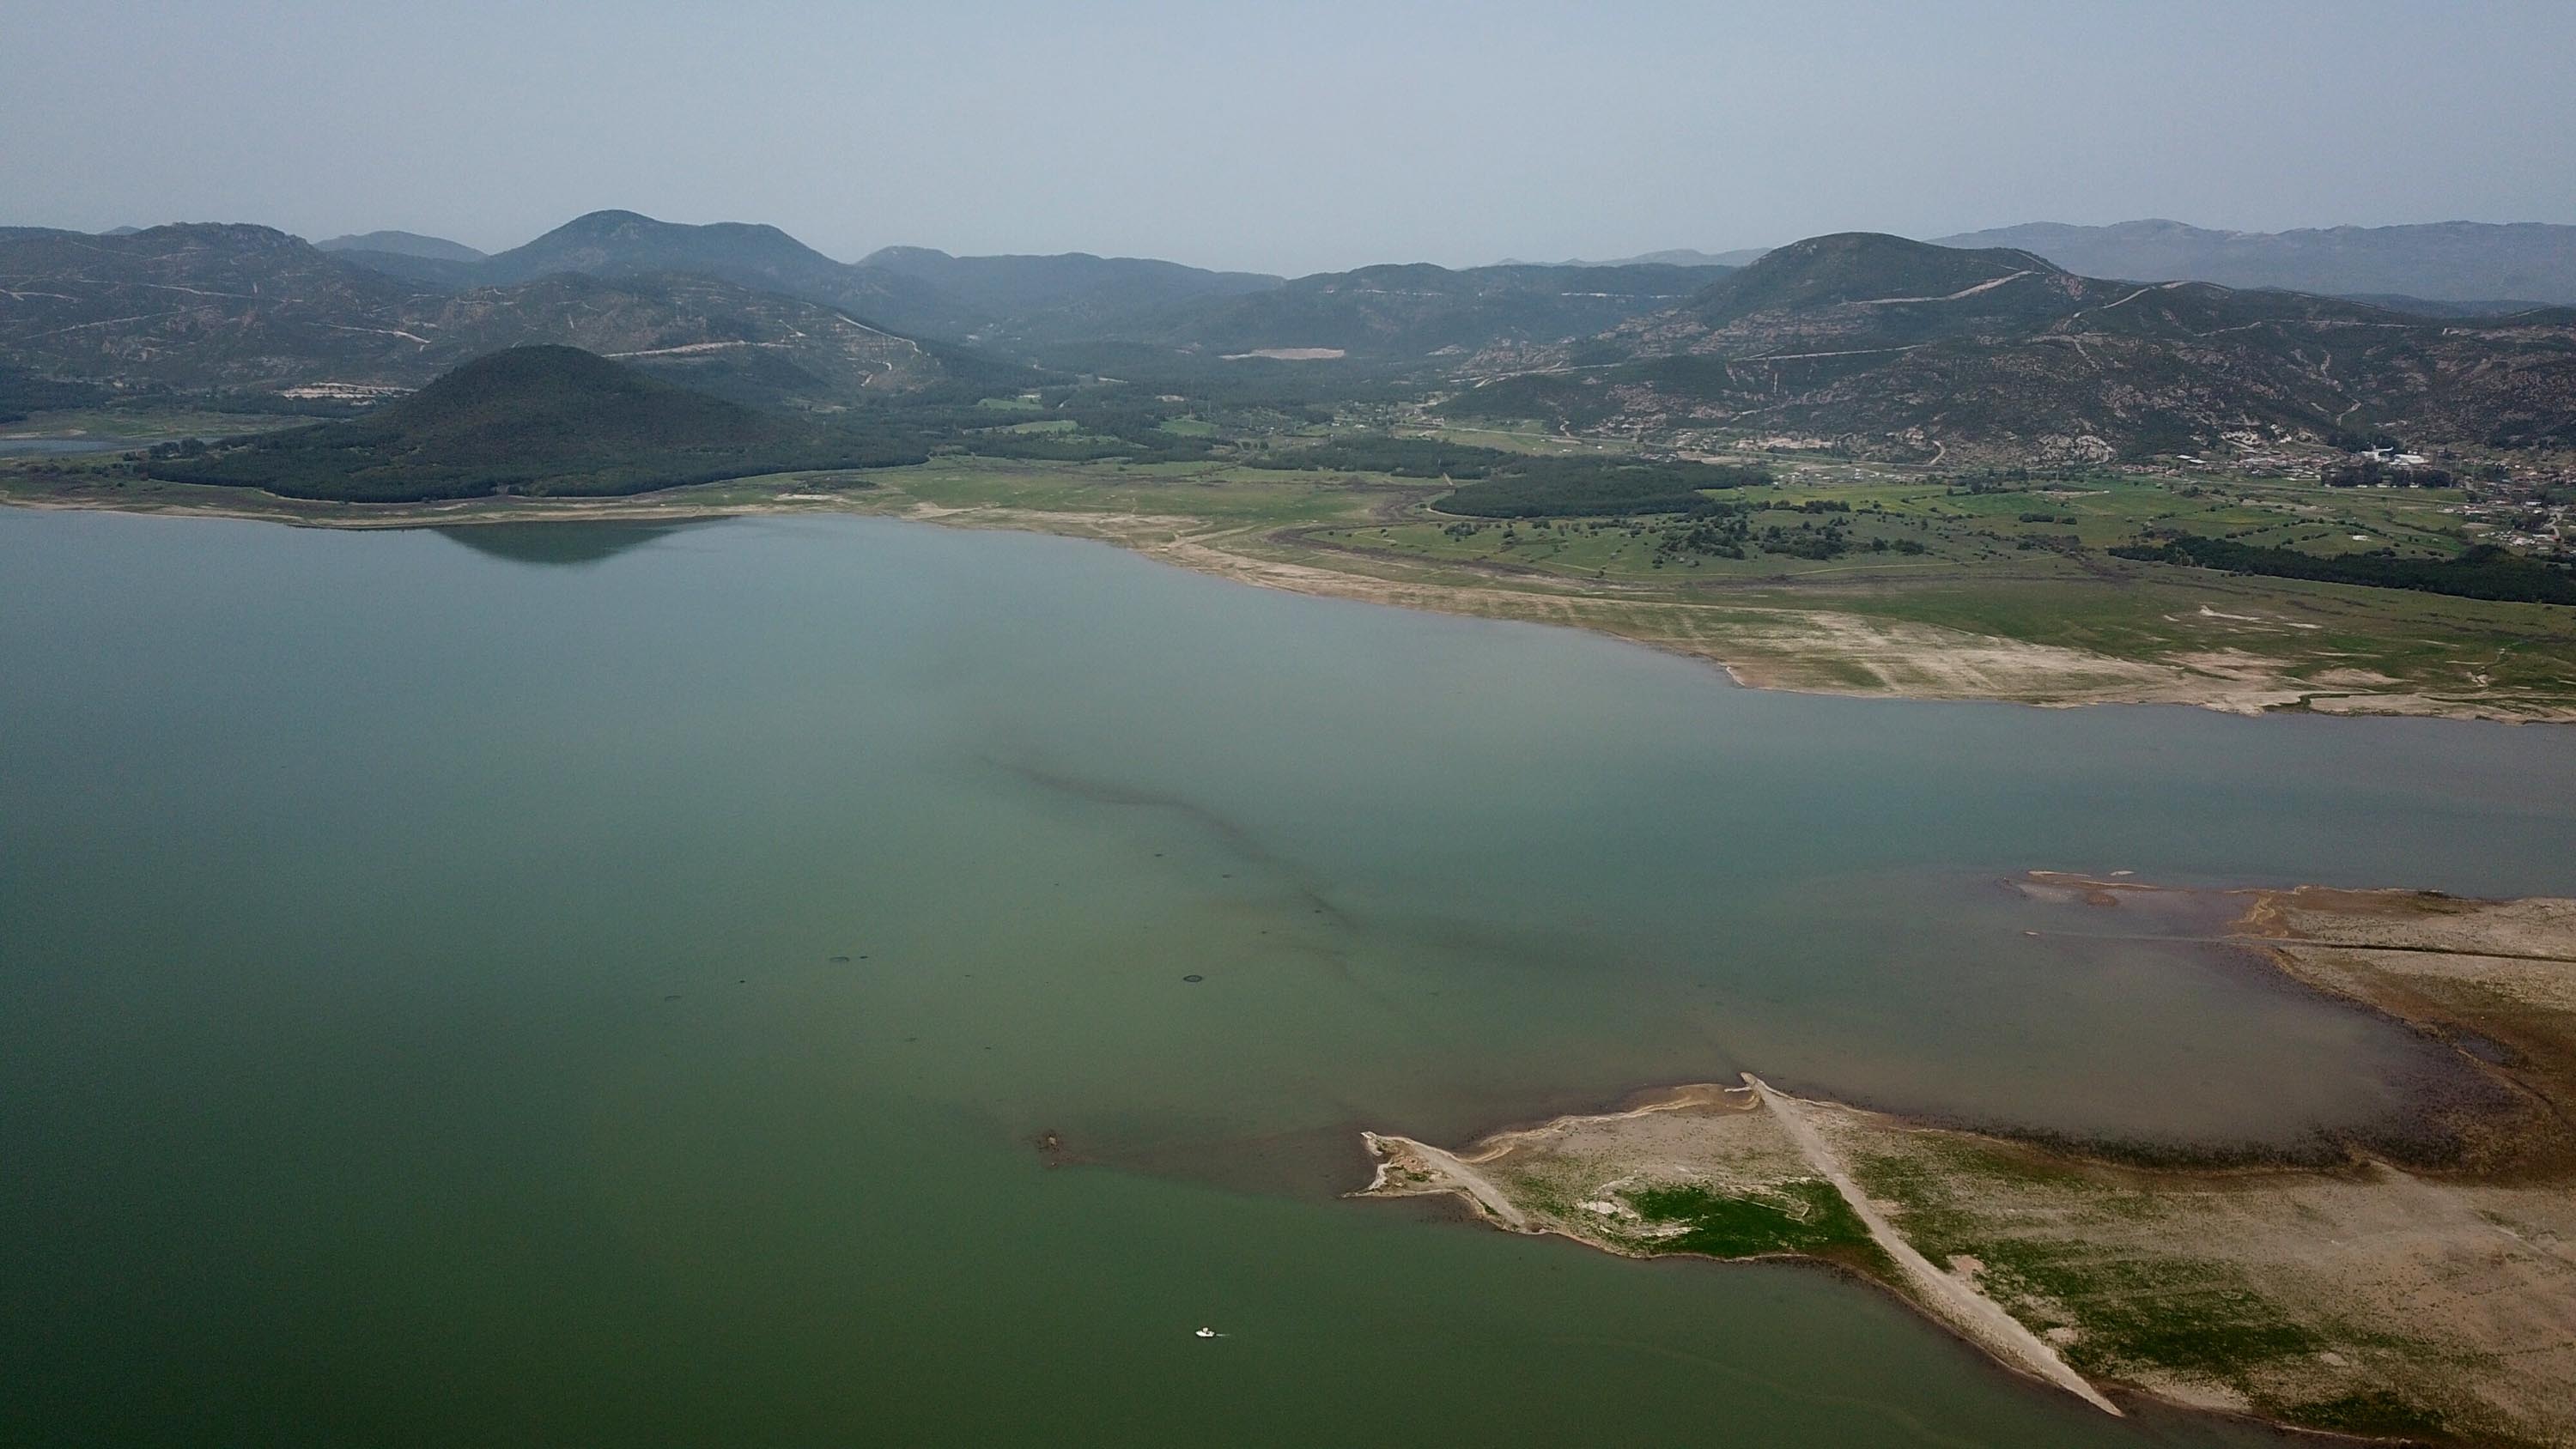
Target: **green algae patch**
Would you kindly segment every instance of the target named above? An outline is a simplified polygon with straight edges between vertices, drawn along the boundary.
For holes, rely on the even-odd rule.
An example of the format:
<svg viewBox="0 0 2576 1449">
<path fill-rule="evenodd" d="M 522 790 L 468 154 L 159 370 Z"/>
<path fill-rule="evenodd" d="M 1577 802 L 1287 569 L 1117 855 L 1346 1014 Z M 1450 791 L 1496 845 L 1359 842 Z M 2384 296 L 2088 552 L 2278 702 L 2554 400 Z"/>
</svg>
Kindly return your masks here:
<svg viewBox="0 0 2576 1449">
<path fill-rule="evenodd" d="M 1648 1227 L 1665 1231 L 1640 1242 L 1652 1251 L 1694 1253 L 1725 1259 L 1781 1253 L 1821 1253 L 1829 1249 L 1872 1246 L 1867 1228 L 1829 1182 L 1810 1180 L 1781 1183 L 1762 1193 L 1725 1193 L 1703 1184 L 1679 1184 L 1633 1189 L 1623 1197 Z"/>
</svg>

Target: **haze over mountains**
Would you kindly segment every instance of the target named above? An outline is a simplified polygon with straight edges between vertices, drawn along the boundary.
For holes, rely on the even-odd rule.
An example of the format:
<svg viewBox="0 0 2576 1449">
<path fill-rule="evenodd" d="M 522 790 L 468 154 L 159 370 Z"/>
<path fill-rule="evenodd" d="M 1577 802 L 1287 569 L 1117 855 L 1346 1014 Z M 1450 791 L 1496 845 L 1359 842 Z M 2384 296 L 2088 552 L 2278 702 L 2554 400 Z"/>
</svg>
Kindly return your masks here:
<svg viewBox="0 0 2576 1449">
<path fill-rule="evenodd" d="M 2410 298 L 2466 303 L 2576 303 L 2576 226 L 2459 222 L 2367 228 L 2352 226 L 2267 233 L 2215 231 L 2166 220 L 2145 220 L 2093 227 L 2040 223 L 1935 238 L 1938 245 L 1967 248 L 2006 247 L 2032 251 L 2069 270 L 2093 276 L 2140 280 L 2196 280 L 2243 288 L 2278 288 L 2339 296 Z"/>
</svg>

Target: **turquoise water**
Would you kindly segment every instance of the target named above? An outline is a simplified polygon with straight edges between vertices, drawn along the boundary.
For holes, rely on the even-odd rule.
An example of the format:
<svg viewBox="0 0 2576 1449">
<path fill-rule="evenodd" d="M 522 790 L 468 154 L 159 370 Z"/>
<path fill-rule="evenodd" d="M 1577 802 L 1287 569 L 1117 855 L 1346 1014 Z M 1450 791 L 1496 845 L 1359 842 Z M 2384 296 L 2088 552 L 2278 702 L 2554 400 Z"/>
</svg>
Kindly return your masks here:
<svg viewBox="0 0 2576 1449">
<path fill-rule="evenodd" d="M 1787 1444 L 2252 1442 L 2246 1432 L 2176 1417 L 2119 1425 L 2004 1376 L 1868 1289 L 1802 1268 L 1630 1263 L 1332 1196 L 1359 1179 L 1359 1125 L 1440 1138 L 1733 1070 L 1905 1109 L 2066 1131 L 2282 1142 L 2383 1119 L 2437 1059 L 2386 1024 L 2296 994 L 2247 963 L 2025 902 L 2001 882 L 2034 865 L 2188 883 L 2408 884 L 2479 894 L 2576 893 L 2576 759 L 2563 732 L 2478 725 L 1816 699 L 1734 689 L 1705 667 L 1588 636 L 1269 594 L 1165 569 L 1097 545 L 863 520 L 353 534 L 209 521 L 0 510 L 0 1441 L 37 1443 L 1298 1444 L 1381 1433 Z M 1052 1167 L 1030 1144 L 1051 1130 L 1078 1162 Z"/>
</svg>

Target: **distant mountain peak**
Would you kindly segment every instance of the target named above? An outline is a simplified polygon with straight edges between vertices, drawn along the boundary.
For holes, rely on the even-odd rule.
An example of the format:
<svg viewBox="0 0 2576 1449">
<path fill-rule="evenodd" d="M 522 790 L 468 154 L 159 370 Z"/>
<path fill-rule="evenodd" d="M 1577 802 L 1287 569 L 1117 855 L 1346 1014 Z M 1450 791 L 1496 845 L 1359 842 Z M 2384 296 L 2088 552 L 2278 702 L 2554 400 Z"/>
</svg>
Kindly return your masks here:
<svg viewBox="0 0 2576 1449">
<path fill-rule="evenodd" d="M 1774 249 L 1747 267 L 1709 285 L 1692 304 L 1694 310 L 1713 319 L 1742 317 L 1782 309 L 1859 303 L 1880 304 L 1903 301 L 1965 300 L 2025 276 L 2055 281 L 2066 276 L 2065 270 L 2029 251 L 2005 248 L 1966 250 L 1941 246 L 1883 233 L 1845 232 L 1806 238 Z"/>
<path fill-rule="evenodd" d="M 816 251 L 776 227 L 757 223 L 671 223 L 626 210 L 602 210 L 583 214 L 521 246 L 491 256 L 485 265 L 497 278 L 522 279 L 557 271 L 581 271 L 617 276 L 664 272 L 692 272 L 718 276 L 747 285 L 797 284 L 788 289 L 815 296 L 818 289 L 847 290 L 853 269 Z"/>
<path fill-rule="evenodd" d="M 342 235 L 314 243 L 318 249 L 328 252 L 358 251 L 439 261 L 472 263 L 482 260 L 486 254 L 474 248 L 443 238 L 398 230 L 378 230 L 364 233 Z"/>
</svg>

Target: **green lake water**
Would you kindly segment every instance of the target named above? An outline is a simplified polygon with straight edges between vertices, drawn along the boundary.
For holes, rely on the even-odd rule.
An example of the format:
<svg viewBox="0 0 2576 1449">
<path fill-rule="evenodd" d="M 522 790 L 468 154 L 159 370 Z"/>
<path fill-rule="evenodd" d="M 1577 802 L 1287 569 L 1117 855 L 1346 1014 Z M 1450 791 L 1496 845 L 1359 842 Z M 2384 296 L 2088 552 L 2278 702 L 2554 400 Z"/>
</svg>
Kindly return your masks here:
<svg viewBox="0 0 2576 1449">
<path fill-rule="evenodd" d="M 1872 1289 L 1799 1267 L 1629 1262 L 1335 1194 L 1361 1181 L 1360 1126 L 1447 1140 L 1658 1083 L 1757 1071 L 1794 1088 L 1967 1120 L 2127 1138 L 2287 1144 L 2385 1121 L 2442 1062 L 2409 1035 L 2135 918 L 2026 901 L 2005 882 L 2027 868 L 2133 872 L 2157 883 L 2414 885 L 2470 894 L 2576 893 L 2576 735 L 2533 727 L 1823 699 L 1736 689 L 1707 667 L 1585 635 L 1272 594 L 1178 572 L 1097 545 L 849 518 L 346 534 L 214 521 L 0 510 L 0 1443 L 40 1445 L 1292 1445 L 1380 1436 L 1468 1443 L 2108 1445 L 2266 1443 L 2257 1430 L 2161 1413 L 2120 1424 L 2003 1374 Z"/>
</svg>

